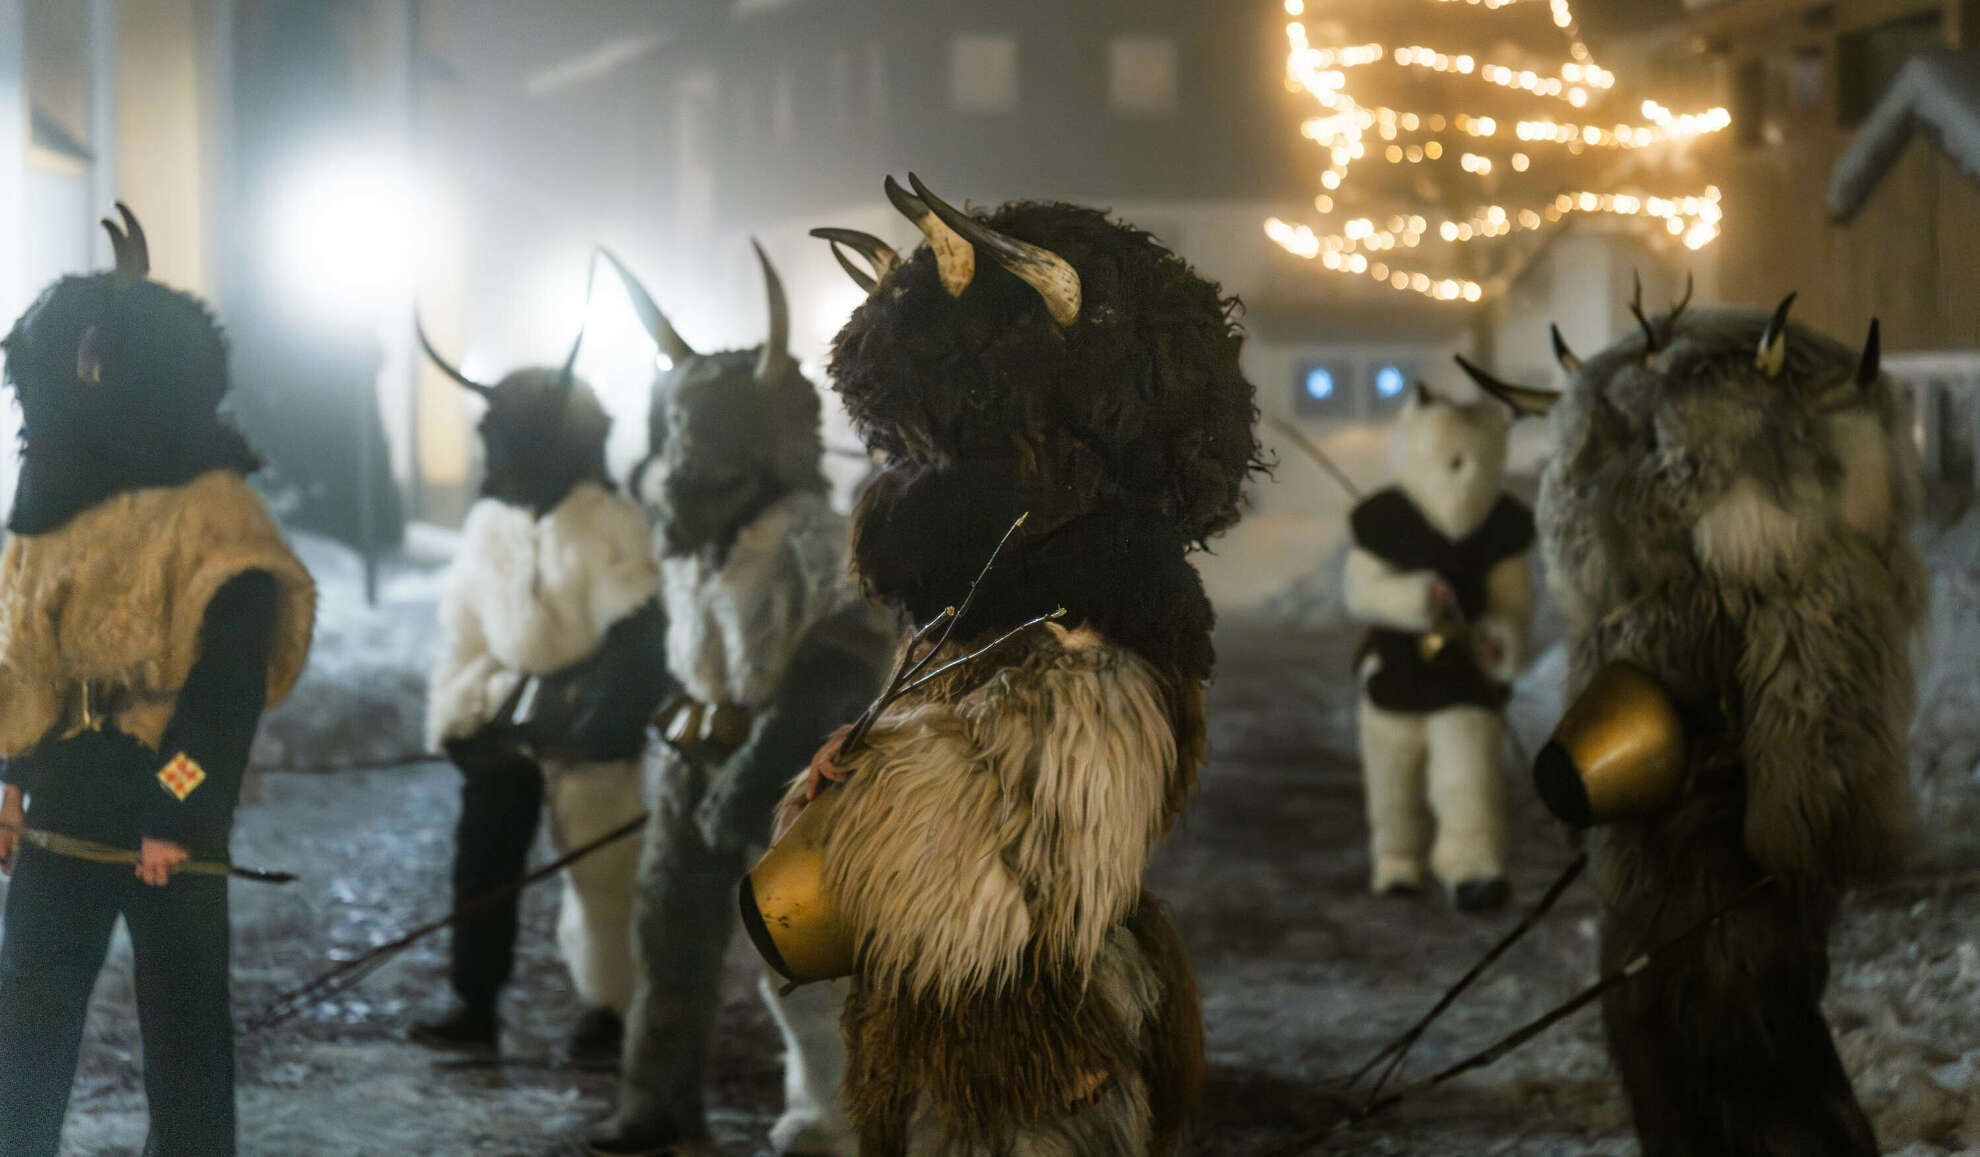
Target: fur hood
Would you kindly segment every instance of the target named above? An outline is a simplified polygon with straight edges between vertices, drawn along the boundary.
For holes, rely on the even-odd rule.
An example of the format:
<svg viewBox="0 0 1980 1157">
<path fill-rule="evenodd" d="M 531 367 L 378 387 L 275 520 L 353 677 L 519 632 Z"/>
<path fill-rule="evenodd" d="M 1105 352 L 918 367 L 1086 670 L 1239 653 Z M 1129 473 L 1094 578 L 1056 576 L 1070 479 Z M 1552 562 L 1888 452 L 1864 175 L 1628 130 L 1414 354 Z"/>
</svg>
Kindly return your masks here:
<svg viewBox="0 0 1980 1157">
<path fill-rule="evenodd" d="M 155 749 L 171 719 L 178 694 L 197 659 L 208 601 L 231 579 L 249 570 L 266 570 L 278 580 L 278 618 L 269 658 L 268 703 L 284 699 L 303 669 L 313 628 L 315 586 L 254 491 L 232 470 L 214 470 L 185 485 L 123 492 L 90 507 L 48 534 L 12 536 L 0 565 L 0 756 L 17 756 L 35 745 L 60 721 L 69 689 L 84 681 L 124 688 L 131 702 L 115 716 L 114 726 Z"/>
<path fill-rule="evenodd" d="M 429 743 L 471 733 L 487 722 L 521 675 L 554 673 L 590 656 L 611 626 L 654 597 L 659 573 L 649 554 L 650 529 L 635 504 L 596 483 L 582 482 L 547 514 L 538 518 L 529 508 L 492 499 L 480 499 L 470 510 L 440 609 L 448 644 L 430 682 L 428 722 Z"/>
<path fill-rule="evenodd" d="M 712 550 L 664 556 L 660 562 L 668 621 L 668 666 L 690 695 L 705 703 L 728 703 L 751 708 L 768 704 L 804 637 L 814 624 L 862 600 L 848 575 L 849 526 L 820 493 L 799 490 L 777 499 L 738 532 L 731 546 L 718 557 Z"/>
<path fill-rule="evenodd" d="M 1177 727 L 1165 681 L 1149 663 L 1088 628 L 1068 631 L 1050 623 L 1011 644 L 1008 662 L 985 661 L 895 701 L 875 724 L 865 744 L 841 765 L 847 776 L 824 846 L 825 875 L 861 950 L 862 985 L 949 1004 L 1009 986 L 1035 964 L 1087 977 L 1113 929 L 1137 907 L 1149 853 L 1168 832 L 1200 751 Z"/>
</svg>

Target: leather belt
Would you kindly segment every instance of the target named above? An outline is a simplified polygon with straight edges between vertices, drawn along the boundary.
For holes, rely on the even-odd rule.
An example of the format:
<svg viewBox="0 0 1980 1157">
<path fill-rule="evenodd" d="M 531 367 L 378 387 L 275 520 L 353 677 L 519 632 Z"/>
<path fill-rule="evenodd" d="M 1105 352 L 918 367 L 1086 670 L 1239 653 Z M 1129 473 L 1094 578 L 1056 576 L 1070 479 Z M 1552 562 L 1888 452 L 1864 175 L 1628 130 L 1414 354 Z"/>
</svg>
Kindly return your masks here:
<svg viewBox="0 0 1980 1157">
<path fill-rule="evenodd" d="M 660 733 L 668 744 L 696 763 L 718 762 L 728 757 L 748 739 L 754 720 L 754 712 L 734 704 L 707 704 L 684 696 L 663 710 L 658 719 Z"/>
</svg>

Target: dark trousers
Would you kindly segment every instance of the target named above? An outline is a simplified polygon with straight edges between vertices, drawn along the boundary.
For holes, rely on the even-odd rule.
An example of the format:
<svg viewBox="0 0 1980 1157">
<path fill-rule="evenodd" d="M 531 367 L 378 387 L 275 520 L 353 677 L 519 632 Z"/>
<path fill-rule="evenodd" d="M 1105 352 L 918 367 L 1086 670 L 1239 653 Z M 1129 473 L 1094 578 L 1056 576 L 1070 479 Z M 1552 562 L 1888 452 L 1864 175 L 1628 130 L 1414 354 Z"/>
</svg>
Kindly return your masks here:
<svg viewBox="0 0 1980 1157">
<path fill-rule="evenodd" d="M 55 1157 L 70 1096 L 89 1002 L 119 914 L 127 923 L 135 952 L 136 997 L 151 1125 L 146 1157 L 228 1157 L 235 1152 L 234 1033 L 231 1017 L 228 894 L 225 877 L 179 875 L 163 888 L 138 882 L 131 866 L 94 864 L 24 846 L 8 892 L 0 952 L 0 1157 Z"/>
<path fill-rule="evenodd" d="M 462 811 L 457 831 L 452 883 L 456 907 L 464 905 L 523 876 L 539 822 L 543 797 L 543 778 L 537 763 L 483 742 L 459 741 L 446 744 L 447 753 L 463 774 Z M 507 896 L 452 928 L 451 983 L 470 1014 L 494 1017 L 500 992 L 512 973 L 519 920 L 520 894 Z"/>
</svg>

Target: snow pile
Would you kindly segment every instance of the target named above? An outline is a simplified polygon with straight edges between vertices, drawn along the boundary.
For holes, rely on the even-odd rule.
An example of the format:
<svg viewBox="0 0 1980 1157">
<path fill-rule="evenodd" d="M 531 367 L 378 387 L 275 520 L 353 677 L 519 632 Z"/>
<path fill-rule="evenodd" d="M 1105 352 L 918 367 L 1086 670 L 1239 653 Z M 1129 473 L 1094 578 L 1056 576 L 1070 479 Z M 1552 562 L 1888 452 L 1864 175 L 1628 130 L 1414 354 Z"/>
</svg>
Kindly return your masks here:
<svg viewBox="0 0 1980 1157">
<path fill-rule="evenodd" d="M 408 761 L 424 756 L 423 727 L 426 676 L 442 644 L 437 608 L 448 544 L 428 528 L 420 528 L 432 542 L 415 545 L 408 559 L 394 559 L 381 569 L 377 607 L 365 604 L 363 560 L 353 551 L 334 540 L 304 532 L 290 532 L 291 545 L 317 582 L 318 598 L 315 632 L 308 664 L 291 697 L 267 713 L 250 757 L 256 770 L 328 770 Z"/>
<path fill-rule="evenodd" d="M 1921 535 L 1920 548 L 1930 572 L 1932 606 L 1922 641 L 1924 654 L 1918 669 L 1918 709 L 1912 736 L 1921 789 L 1929 792 L 1960 782 L 1970 783 L 1980 766 L 1980 504 L 1946 527 Z"/>
<path fill-rule="evenodd" d="M 1295 579 L 1281 591 L 1267 599 L 1257 608 L 1256 617 L 1264 624 L 1295 630 L 1316 631 L 1342 627 L 1350 623 L 1343 592 L 1343 572 L 1350 543 L 1344 538 L 1324 558 L 1318 566 Z"/>
</svg>

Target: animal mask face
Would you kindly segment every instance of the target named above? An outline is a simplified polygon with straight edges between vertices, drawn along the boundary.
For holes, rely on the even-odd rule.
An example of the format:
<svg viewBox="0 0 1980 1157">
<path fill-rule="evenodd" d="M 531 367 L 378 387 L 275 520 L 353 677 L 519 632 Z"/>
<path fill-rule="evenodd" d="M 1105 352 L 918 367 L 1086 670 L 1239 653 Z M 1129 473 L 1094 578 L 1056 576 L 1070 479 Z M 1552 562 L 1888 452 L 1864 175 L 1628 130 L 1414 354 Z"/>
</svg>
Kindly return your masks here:
<svg viewBox="0 0 1980 1157">
<path fill-rule="evenodd" d="M 841 260 L 871 294 L 834 341 L 832 382 L 866 443 L 903 467 L 925 472 L 964 462 L 1003 473 L 1017 484 L 1041 534 L 1050 526 L 1104 507 L 1141 510 L 1167 521 L 1187 541 L 1202 541 L 1236 522 L 1244 481 L 1258 464 L 1253 389 L 1239 370 L 1235 305 L 1151 236 L 1093 210 L 1063 204 L 1013 203 L 991 212 L 963 213 L 911 177 L 913 195 L 888 179 L 887 196 L 923 234 L 924 242 L 904 257 L 876 238 L 844 229 L 814 232 L 867 258 L 871 271 L 862 271 L 841 251 Z"/>
<path fill-rule="evenodd" d="M 1696 566 L 1717 581 L 1743 587 L 1791 579 L 1818 544 L 1842 535 L 1881 546 L 1897 523 L 1892 512 L 1908 503 L 1914 476 L 1894 386 L 1879 373 L 1877 326 L 1861 352 L 1787 320 L 1792 296 L 1771 314 L 1737 308 L 1686 312 L 1683 307 L 1584 363 L 1556 342 L 1571 380 L 1561 396 L 1513 387 L 1475 371 L 1481 385 L 1525 411 L 1551 410 L 1553 449 L 1543 477 L 1540 517 L 1560 579 L 1588 599 L 1605 606 L 1648 584 L 1697 580 Z"/>
<path fill-rule="evenodd" d="M 1437 396 L 1420 385 L 1413 388 L 1399 415 L 1392 441 L 1392 462 L 1397 483 L 1438 529 L 1451 538 L 1462 538 L 1481 523 L 1496 499 L 1503 479 L 1509 421 L 1506 411 L 1494 400 L 1461 405 Z"/>
<path fill-rule="evenodd" d="M 472 380 L 438 354 L 421 328 L 418 337 L 425 354 L 455 382 L 486 400 L 487 407 L 477 426 L 484 450 L 483 496 L 536 511 L 540 515 L 554 508 L 577 484 L 588 481 L 610 486 L 610 477 L 605 465 L 605 447 L 612 421 L 588 385 L 573 375 L 583 336 L 581 332 L 561 368 L 527 368 L 510 373 L 491 386 Z"/>
<path fill-rule="evenodd" d="M 822 490 L 819 395 L 788 353 L 788 307 L 778 275 L 760 246 L 756 247 L 769 302 L 769 335 L 758 349 L 703 354 L 690 347 L 671 326 L 647 290 L 616 256 L 604 254 L 621 278 L 647 332 L 673 365 L 655 378 L 649 413 L 650 452 L 633 473 L 633 489 L 660 522 L 669 554 L 724 547 L 747 522 L 778 497 L 795 490 Z"/>
<path fill-rule="evenodd" d="M 210 424 L 227 388 L 226 351 L 217 323 L 200 300 L 150 280 L 145 234 L 127 207 L 118 205 L 125 228 L 106 221 L 119 257 L 115 272 L 65 277 L 48 288 L 18 320 L 4 341 L 7 380 L 14 388 L 23 413 L 23 437 L 30 447 L 38 443 L 53 453 L 72 453 L 84 447 L 108 462 L 130 454 L 166 453 L 181 431 Z"/>
</svg>

